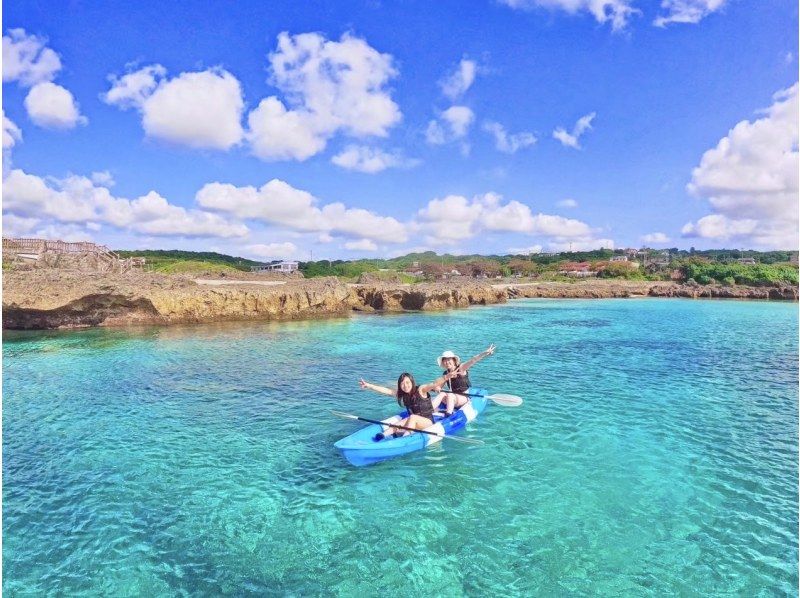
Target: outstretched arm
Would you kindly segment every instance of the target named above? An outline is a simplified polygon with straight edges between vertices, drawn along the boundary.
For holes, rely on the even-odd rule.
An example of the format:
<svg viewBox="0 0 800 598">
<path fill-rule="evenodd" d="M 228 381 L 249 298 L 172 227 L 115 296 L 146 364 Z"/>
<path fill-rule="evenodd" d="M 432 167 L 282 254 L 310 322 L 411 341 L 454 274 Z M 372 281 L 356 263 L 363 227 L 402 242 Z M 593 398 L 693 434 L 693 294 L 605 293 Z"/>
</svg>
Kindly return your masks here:
<svg viewBox="0 0 800 598">
<path fill-rule="evenodd" d="M 389 388 L 382 386 L 366 382 L 362 377 L 359 382 L 360 386 L 362 390 L 371 390 L 378 393 L 393 397 L 396 397 L 396 393 Z"/>
<path fill-rule="evenodd" d="M 458 370 L 464 373 L 478 362 L 488 356 L 492 355 L 495 351 L 495 345 L 490 343 L 490 346 L 484 351 L 475 356 L 466 362 L 465 362 L 458 367 Z"/>
<path fill-rule="evenodd" d="M 437 379 L 432 382 L 425 384 L 419 386 L 419 393 L 424 396 L 425 395 L 432 390 L 436 391 L 440 390 L 445 383 L 459 374 L 457 370 L 453 370 L 455 371 L 448 373 Z"/>
</svg>

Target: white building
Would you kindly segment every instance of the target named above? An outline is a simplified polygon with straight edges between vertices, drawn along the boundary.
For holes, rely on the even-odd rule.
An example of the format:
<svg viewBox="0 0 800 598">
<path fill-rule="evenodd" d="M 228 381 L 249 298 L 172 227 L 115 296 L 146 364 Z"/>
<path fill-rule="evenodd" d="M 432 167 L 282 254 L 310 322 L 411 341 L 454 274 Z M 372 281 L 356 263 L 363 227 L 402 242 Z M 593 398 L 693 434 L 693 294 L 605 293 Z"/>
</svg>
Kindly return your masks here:
<svg viewBox="0 0 800 598">
<path fill-rule="evenodd" d="M 251 272 L 270 272 L 291 273 L 297 271 L 299 268 L 299 262 L 295 261 L 282 261 L 277 263 L 260 265 L 251 267 Z"/>
</svg>

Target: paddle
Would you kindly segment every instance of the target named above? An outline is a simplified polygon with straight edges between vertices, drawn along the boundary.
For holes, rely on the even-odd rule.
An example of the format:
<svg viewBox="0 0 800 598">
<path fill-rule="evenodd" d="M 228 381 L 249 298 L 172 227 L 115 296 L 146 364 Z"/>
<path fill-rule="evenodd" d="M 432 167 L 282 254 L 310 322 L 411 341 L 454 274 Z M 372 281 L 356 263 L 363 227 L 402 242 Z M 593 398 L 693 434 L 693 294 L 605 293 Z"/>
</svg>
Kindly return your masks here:
<svg viewBox="0 0 800 598">
<path fill-rule="evenodd" d="M 500 393 L 492 395 L 483 395 L 466 393 L 462 393 L 444 390 L 441 392 L 446 392 L 457 395 L 471 397 L 483 396 L 487 399 L 490 400 L 499 405 L 510 407 L 517 407 L 522 405 L 523 401 L 521 397 L 514 395 Z"/>
<path fill-rule="evenodd" d="M 425 430 L 420 430 L 413 428 L 384 422 L 365 418 L 333 410 L 331 410 L 331 413 L 336 416 L 344 418 L 357 420 L 365 422 L 393 428 L 407 430 L 435 436 L 442 438 L 470 444 L 481 445 L 485 444 L 482 440 L 463 438 L 452 436 L 444 435 Z"/>
</svg>

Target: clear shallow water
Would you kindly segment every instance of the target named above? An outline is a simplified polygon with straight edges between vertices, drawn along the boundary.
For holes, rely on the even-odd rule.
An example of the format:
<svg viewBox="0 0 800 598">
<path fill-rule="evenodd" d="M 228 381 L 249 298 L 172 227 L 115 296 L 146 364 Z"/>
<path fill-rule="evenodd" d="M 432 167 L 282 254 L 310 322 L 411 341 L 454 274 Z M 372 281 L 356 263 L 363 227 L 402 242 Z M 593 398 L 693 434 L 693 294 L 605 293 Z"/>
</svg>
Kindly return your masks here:
<svg viewBox="0 0 800 598">
<path fill-rule="evenodd" d="M 241 324 L 157 329 L 5 334 L 3 350 L 3 591 L 9 595 L 375 595 L 381 592 L 444 595 L 600 594 L 605 595 L 797 595 L 798 309 L 796 304 L 649 300 L 519 301 L 508 305 L 440 313 L 279 324 Z M 478 448 L 446 441 L 419 453 L 358 470 L 348 465 L 331 444 L 355 430 L 356 423 L 329 416 L 331 407 L 374 418 L 395 411 L 390 398 L 358 390 L 358 377 L 385 384 L 407 369 L 421 381 L 438 375 L 434 357 L 447 347 L 467 358 L 493 341 L 499 352 L 473 369 L 473 384 L 526 398 L 518 410 L 491 406 L 466 433 L 487 443 Z"/>
</svg>

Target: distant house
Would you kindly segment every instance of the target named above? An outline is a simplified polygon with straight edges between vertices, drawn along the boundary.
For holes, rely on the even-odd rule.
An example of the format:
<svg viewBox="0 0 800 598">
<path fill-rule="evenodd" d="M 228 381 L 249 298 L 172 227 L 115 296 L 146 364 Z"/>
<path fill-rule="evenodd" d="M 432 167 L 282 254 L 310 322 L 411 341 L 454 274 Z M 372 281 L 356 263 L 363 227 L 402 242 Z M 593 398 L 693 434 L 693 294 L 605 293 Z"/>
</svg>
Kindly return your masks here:
<svg viewBox="0 0 800 598">
<path fill-rule="evenodd" d="M 299 263 L 295 261 L 281 261 L 276 263 L 257 265 L 259 266 L 252 266 L 251 271 L 256 273 L 269 272 L 291 273 L 297 271 L 299 268 Z"/>
<path fill-rule="evenodd" d="M 568 262 L 563 264 L 559 272 L 559 274 L 572 277 L 587 277 L 596 276 L 597 272 L 590 271 L 590 262 Z"/>
<path fill-rule="evenodd" d="M 610 262 L 627 262 L 629 261 L 628 256 L 622 255 L 616 255 L 612 257 L 611 256 Z"/>
<path fill-rule="evenodd" d="M 755 259 L 751 257 L 747 257 L 743 258 L 736 259 L 739 264 L 748 265 L 754 265 L 757 263 Z"/>
</svg>

